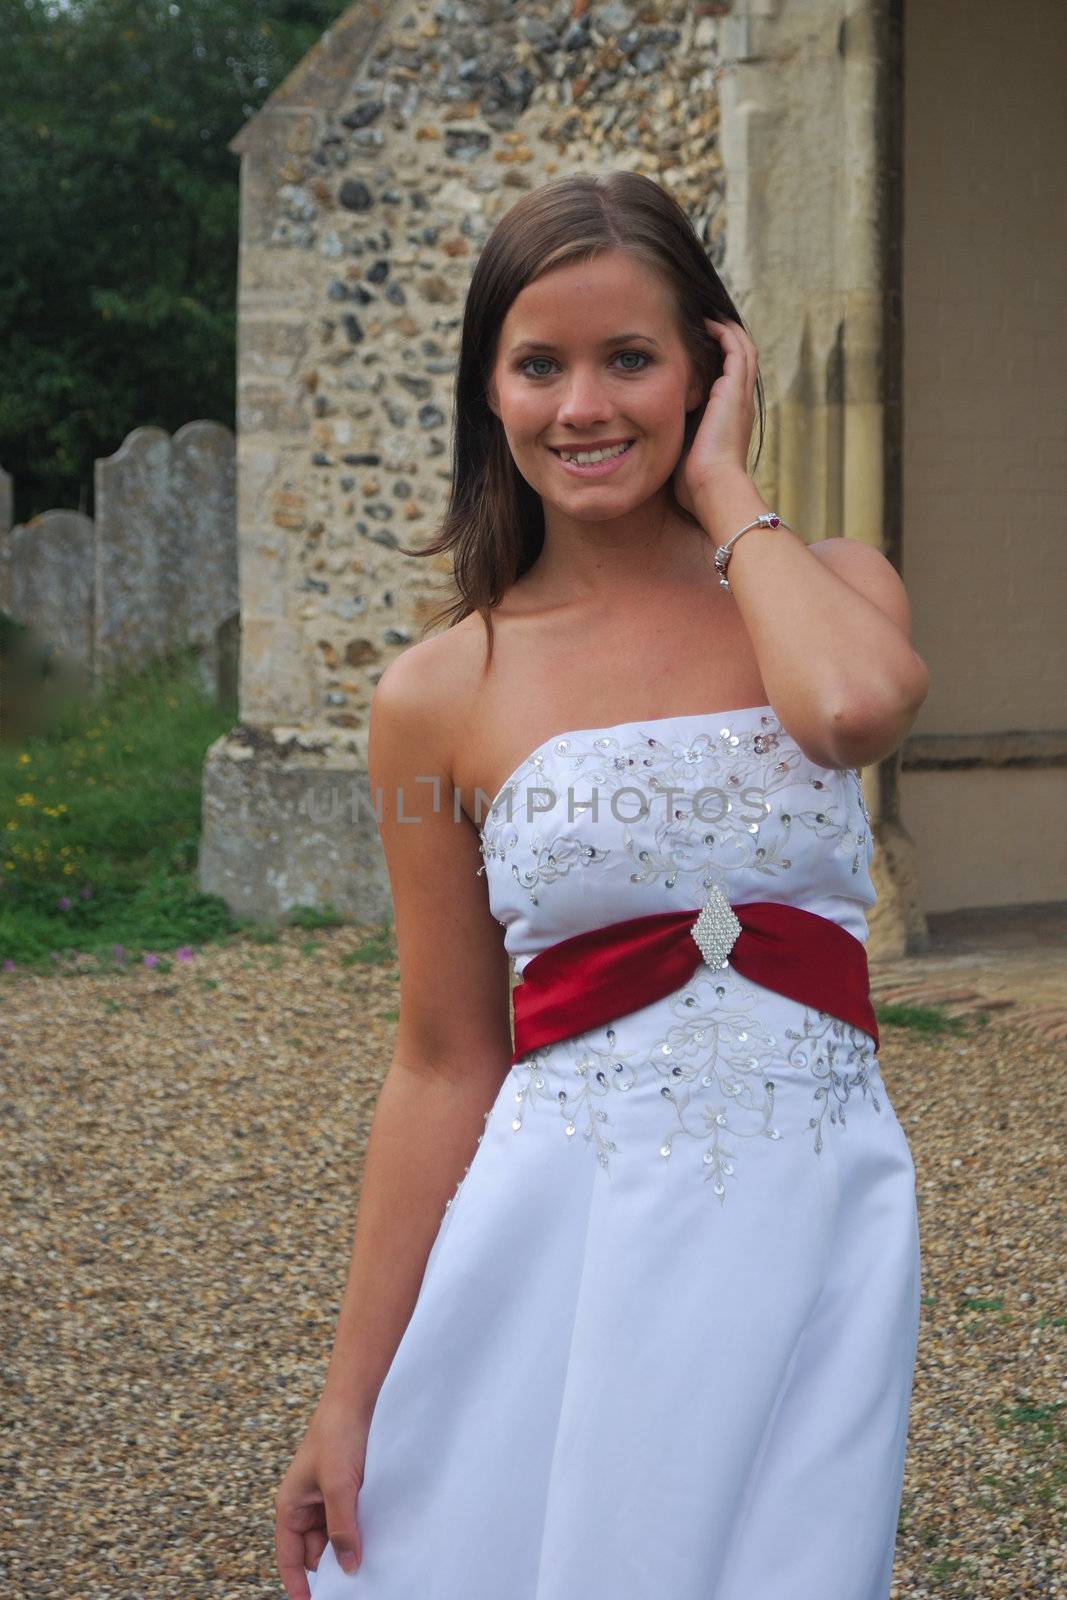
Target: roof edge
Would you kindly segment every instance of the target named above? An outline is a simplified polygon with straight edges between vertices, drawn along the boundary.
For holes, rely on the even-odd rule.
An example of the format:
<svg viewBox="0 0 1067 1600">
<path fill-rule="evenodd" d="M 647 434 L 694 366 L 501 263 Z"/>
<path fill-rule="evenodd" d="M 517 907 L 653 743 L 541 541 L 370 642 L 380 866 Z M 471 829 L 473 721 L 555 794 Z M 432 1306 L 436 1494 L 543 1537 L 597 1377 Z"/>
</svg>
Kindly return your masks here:
<svg viewBox="0 0 1067 1600">
<path fill-rule="evenodd" d="M 275 111 L 335 105 L 351 80 L 355 69 L 375 43 L 380 29 L 393 9 L 393 0 L 356 0 L 321 36 L 258 110 L 239 129 L 226 148 L 241 156 L 252 147 L 261 133 L 264 119 Z"/>
</svg>

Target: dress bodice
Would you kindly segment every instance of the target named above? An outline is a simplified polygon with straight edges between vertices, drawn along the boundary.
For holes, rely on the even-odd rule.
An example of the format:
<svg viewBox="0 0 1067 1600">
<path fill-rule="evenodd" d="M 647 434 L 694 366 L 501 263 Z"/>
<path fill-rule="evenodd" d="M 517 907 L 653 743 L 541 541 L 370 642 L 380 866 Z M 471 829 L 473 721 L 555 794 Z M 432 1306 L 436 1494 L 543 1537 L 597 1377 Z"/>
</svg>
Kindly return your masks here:
<svg viewBox="0 0 1067 1600">
<path fill-rule="evenodd" d="M 546 740 L 527 756 L 494 798 L 481 831 L 481 850 L 492 912 L 505 928 L 505 945 L 519 972 L 534 954 L 566 937 L 627 918 L 701 905 L 708 890 L 717 887 L 731 902 L 778 899 L 830 918 L 864 941 L 868 933 L 865 912 L 877 898 L 870 874 L 873 841 L 858 770 L 821 767 L 806 757 L 767 704 L 735 710 L 656 718 L 561 733 Z"/>
</svg>

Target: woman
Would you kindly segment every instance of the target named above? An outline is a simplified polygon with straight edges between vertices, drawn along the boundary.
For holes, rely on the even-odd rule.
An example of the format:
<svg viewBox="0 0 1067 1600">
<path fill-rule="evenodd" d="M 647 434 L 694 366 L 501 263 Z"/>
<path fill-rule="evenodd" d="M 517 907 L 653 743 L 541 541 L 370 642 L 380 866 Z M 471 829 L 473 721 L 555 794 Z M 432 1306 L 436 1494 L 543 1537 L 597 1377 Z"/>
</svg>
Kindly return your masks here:
<svg viewBox="0 0 1067 1600">
<path fill-rule="evenodd" d="M 864 948 L 872 843 L 857 770 L 897 749 L 927 692 L 927 669 L 909 645 L 907 597 L 891 564 L 858 540 L 801 541 L 761 499 L 746 466 L 759 386 L 756 349 L 683 211 L 650 179 L 572 175 L 527 194 L 500 220 L 481 253 L 468 293 L 457 382 L 454 491 L 436 550 L 451 551 L 459 594 L 447 628 L 390 663 L 373 697 L 369 760 L 393 894 L 402 993 L 396 1043 L 371 1130 L 350 1271 L 323 1395 L 277 1497 L 277 1559 L 290 1600 L 635 1600 L 883 1600 L 889 1592 L 918 1322 L 919 1258 L 912 1157 L 879 1075 Z M 508 955 L 520 973 L 511 1044 Z"/>
</svg>

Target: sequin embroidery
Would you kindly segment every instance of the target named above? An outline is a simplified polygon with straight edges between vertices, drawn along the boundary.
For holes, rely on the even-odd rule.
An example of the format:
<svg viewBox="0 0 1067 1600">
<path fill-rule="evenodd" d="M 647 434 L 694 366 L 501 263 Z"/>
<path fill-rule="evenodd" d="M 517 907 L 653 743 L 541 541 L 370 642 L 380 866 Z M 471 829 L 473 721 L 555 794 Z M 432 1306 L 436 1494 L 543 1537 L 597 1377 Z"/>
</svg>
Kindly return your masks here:
<svg viewBox="0 0 1067 1600">
<path fill-rule="evenodd" d="M 836 916 L 875 900 L 868 868 L 874 848 L 858 770 L 823 768 L 807 758 L 767 707 L 734 716 L 672 719 L 560 735 L 533 752 L 501 789 L 479 837 L 493 912 L 505 927 L 511 953 L 527 955 L 583 929 L 661 909 L 702 905 L 717 893 L 725 902 L 702 930 L 704 959 L 685 986 L 640 1011 L 532 1052 L 510 1068 L 500 1099 L 516 1135 L 535 1117 L 558 1121 L 563 1140 L 586 1146 L 605 1176 L 642 1149 L 662 1166 L 690 1166 L 722 1204 L 761 1141 L 795 1141 L 804 1123 L 811 1129 L 813 1154 L 821 1155 L 829 1125 L 845 1126 L 845 1110 L 866 1099 L 879 1111 L 877 1057 L 868 1034 L 747 981 L 720 957 L 732 941 L 730 903 L 767 898 L 832 907 Z M 805 1082 L 811 1083 L 810 1115 L 804 1103 Z"/>
<path fill-rule="evenodd" d="M 539 890 L 572 873 L 608 860 L 627 860 L 632 882 L 673 886 L 681 880 L 698 905 L 710 888 L 734 899 L 731 884 L 744 871 L 772 881 L 793 866 L 791 842 L 795 828 L 809 831 L 847 859 L 853 876 L 866 866 L 871 848 L 870 828 L 858 773 L 853 769 L 825 769 L 810 763 L 772 715 L 763 713 L 758 728 L 733 732 L 728 725 L 687 739 L 643 732 L 565 735 L 532 754 L 501 790 L 480 833 L 481 874 L 494 859 L 507 867 L 532 904 L 539 904 Z M 595 790 L 597 807 L 597 845 L 582 839 L 583 814 Z"/>
<path fill-rule="evenodd" d="M 696 1166 L 721 1203 L 726 1199 L 728 1178 L 736 1178 L 740 1139 L 784 1137 L 773 1123 L 775 1097 L 774 1062 L 804 1068 L 814 1077 L 813 1150 L 818 1156 L 823 1150 L 822 1120 L 828 1108 L 831 1122 L 845 1127 L 844 1105 L 856 1087 L 881 1111 L 876 1086 L 879 1069 L 871 1038 L 861 1030 L 808 1008 L 795 1007 L 803 1027 L 782 1030 L 793 1045 L 784 1052 L 760 1016 L 761 992 L 732 971 L 714 972 L 701 966 L 690 982 L 665 1001 L 673 1021 L 646 1049 L 626 1048 L 627 1020 L 534 1051 L 510 1068 L 513 1132 L 522 1130 L 530 1106 L 556 1106 L 566 1138 L 579 1134 L 593 1150 L 600 1167 L 610 1170 L 610 1156 L 619 1150 L 615 1115 L 607 1109 L 615 1094 L 626 1094 L 640 1084 L 655 1085 L 664 1103 L 665 1116 L 657 1147 L 660 1157 L 670 1160 L 677 1141 L 699 1150 Z"/>
</svg>

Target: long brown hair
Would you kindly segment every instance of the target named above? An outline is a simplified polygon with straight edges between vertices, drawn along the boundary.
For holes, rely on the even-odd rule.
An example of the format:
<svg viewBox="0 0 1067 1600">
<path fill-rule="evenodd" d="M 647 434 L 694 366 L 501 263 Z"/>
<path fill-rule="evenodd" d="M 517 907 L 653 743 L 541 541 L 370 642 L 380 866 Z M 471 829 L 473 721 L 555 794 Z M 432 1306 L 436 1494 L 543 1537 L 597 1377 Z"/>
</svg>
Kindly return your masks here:
<svg viewBox="0 0 1067 1600">
<path fill-rule="evenodd" d="M 703 317 L 744 324 L 682 206 L 659 184 L 640 174 L 621 171 L 608 174 L 572 174 L 546 183 L 524 195 L 496 224 L 477 259 L 466 298 L 454 399 L 452 484 L 445 518 L 432 542 L 402 553 L 426 557 L 450 550 L 456 596 L 428 619 L 422 632 L 446 616 L 450 628 L 477 609 L 487 627 L 487 667 L 493 648 L 492 611 L 509 587 L 533 565 L 544 543 L 542 500 L 516 468 L 502 425 L 488 405 L 487 386 L 495 364 L 500 331 L 511 304 L 525 287 L 550 269 L 620 249 L 658 273 L 672 292 L 681 335 L 707 394 L 723 367 L 721 348 L 704 326 Z M 703 405 L 687 414 L 683 449 L 689 446 L 702 418 Z M 759 429 L 758 459 L 763 447 L 765 412 L 762 378 L 757 374 Z M 697 525 L 675 498 L 676 513 Z"/>
</svg>

